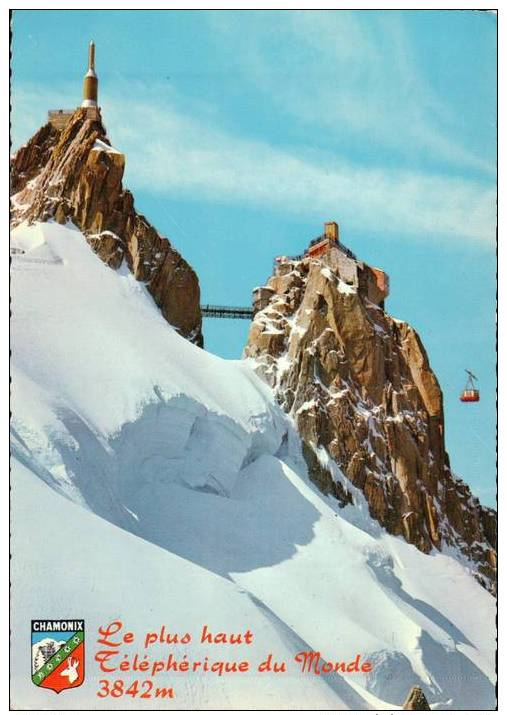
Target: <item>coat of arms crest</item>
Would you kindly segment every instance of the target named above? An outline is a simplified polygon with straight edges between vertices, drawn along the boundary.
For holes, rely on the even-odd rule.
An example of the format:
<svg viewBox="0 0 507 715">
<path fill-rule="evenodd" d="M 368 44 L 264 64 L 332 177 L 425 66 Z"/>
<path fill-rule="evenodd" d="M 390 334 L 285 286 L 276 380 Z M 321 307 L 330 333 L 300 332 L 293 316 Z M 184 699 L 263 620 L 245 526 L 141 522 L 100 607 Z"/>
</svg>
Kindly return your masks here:
<svg viewBox="0 0 507 715">
<path fill-rule="evenodd" d="M 65 689 L 78 687 L 83 683 L 85 671 L 85 641 L 84 620 L 32 620 L 31 635 L 32 680 L 35 685 L 53 690 L 58 693 Z"/>
</svg>

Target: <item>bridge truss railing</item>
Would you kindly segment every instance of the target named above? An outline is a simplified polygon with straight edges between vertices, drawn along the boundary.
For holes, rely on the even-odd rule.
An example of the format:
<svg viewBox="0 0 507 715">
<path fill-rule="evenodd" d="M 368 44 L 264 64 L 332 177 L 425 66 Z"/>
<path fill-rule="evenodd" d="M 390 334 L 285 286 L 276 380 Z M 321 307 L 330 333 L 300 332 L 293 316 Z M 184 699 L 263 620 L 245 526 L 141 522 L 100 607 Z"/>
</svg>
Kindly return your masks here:
<svg viewBox="0 0 507 715">
<path fill-rule="evenodd" d="M 205 304 L 207 305 L 201 305 L 201 312 L 204 317 L 242 319 L 251 320 L 253 317 L 253 309 L 250 307 L 237 307 L 213 305 Z"/>
</svg>

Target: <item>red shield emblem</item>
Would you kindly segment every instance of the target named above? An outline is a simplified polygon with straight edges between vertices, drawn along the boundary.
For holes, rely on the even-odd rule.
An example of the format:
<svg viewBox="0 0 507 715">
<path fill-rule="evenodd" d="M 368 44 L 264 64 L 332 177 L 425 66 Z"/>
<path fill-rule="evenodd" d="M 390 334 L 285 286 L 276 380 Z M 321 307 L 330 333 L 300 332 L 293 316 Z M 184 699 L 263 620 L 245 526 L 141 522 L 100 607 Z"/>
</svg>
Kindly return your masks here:
<svg viewBox="0 0 507 715">
<path fill-rule="evenodd" d="M 48 688 L 58 693 L 63 690 L 80 686 L 84 682 L 85 668 L 85 639 L 84 620 L 32 620 L 32 682 L 39 687 Z"/>
</svg>

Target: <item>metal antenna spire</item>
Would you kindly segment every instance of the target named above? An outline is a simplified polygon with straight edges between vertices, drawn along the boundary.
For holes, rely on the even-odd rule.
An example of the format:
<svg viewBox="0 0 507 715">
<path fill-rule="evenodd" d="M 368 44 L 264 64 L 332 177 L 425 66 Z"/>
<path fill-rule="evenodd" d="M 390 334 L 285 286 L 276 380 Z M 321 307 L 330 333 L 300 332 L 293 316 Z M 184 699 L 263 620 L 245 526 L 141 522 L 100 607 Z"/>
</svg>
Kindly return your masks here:
<svg viewBox="0 0 507 715">
<path fill-rule="evenodd" d="M 93 40 L 91 40 L 89 46 L 89 69 L 95 70 L 95 44 Z"/>
</svg>

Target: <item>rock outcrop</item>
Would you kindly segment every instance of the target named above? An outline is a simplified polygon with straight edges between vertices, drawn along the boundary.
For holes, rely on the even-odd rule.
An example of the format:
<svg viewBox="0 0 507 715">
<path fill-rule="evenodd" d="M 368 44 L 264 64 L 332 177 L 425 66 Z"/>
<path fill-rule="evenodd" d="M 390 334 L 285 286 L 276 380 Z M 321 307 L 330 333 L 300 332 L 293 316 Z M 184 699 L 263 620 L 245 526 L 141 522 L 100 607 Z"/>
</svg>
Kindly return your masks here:
<svg viewBox="0 0 507 715">
<path fill-rule="evenodd" d="M 372 516 L 392 534 L 399 535 L 427 554 L 433 549 L 457 551 L 485 587 L 495 591 L 496 557 L 496 516 L 493 510 L 482 507 L 465 483 L 452 474 L 445 449 L 442 393 L 418 334 L 410 325 L 389 316 L 383 309 L 383 295 L 375 293 L 379 272 L 337 250 L 317 258 L 282 259 L 268 283 L 254 292 L 254 317 L 244 355 L 255 360 L 255 370 L 272 386 L 283 409 L 293 417 L 304 443 L 310 475 L 323 491 L 334 493 L 343 504 L 352 499 L 353 488 L 347 496 L 325 462 L 333 459 L 350 483 L 362 491 Z"/>
<path fill-rule="evenodd" d="M 418 686 L 414 686 L 408 696 L 403 706 L 403 710 L 421 711 L 426 710 L 431 710 L 427 700 L 422 689 Z"/>
<path fill-rule="evenodd" d="M 20 191 L 39 174 L 43 166 L 45 166 L 58 140 L 60 133 L 49 123 L 39 129 L 29 142 L 19 149 L 13 158 L 10 179 L 10 186 L 11 194 L 14 195 Z"/>
<path fill-rule="evenodd" d="M 65 128 L 60 131 L 48 124 L 41 128 L 14 156 L 11 163 L 12 223 L 55 220 L 60 223 L 70 220 L 82 231 L 90 245 L 100 258 L 112 268 L 117 269 L 124 260 L 136 279 L 144 282 L 166 320 L 184 336 L 202 346 L 199 280 L 192 268 L 172 246 L 142 215 L 135 211 L 133 195 L 122 186 L 125 156 L 111 146 L 102 122 L 89 117 L 85 109 L 77 109 Z"/>
</svg>

